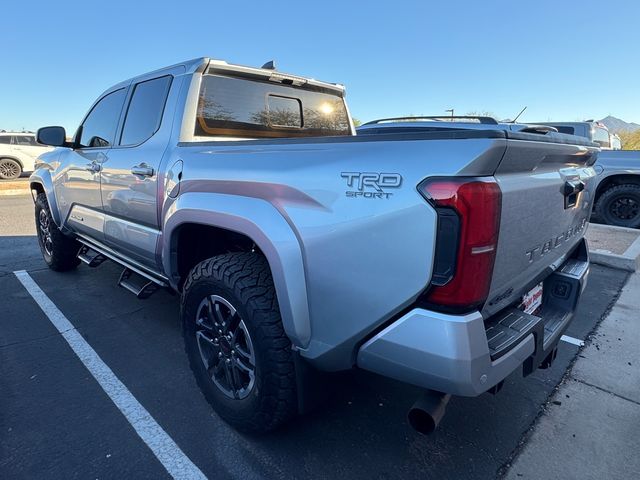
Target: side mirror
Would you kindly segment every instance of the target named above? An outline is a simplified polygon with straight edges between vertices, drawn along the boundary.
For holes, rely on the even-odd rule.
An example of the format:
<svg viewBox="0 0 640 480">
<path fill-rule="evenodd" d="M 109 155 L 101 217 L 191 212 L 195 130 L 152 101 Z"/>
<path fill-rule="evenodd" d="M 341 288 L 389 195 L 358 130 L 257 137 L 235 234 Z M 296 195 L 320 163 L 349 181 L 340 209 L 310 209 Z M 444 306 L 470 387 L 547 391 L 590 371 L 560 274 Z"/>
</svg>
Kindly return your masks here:
<svg viewBox="0 0 640 480">
<path fill-rule="evenodd" d="M 58 147 L 61 146 L 68 146 L 66 139 L 66 133 L 64 128 L 60 126 L 51 126 L 38 129 L 36 137 L 36 141 L 41 144 L 46 145 Z"/>
<path fill-rule="evenodd" d="M 87 146 L 90 147 L 108 147 L 110 143 L 106 140 L 98 136 L 92 136 Z"/>
</svg>

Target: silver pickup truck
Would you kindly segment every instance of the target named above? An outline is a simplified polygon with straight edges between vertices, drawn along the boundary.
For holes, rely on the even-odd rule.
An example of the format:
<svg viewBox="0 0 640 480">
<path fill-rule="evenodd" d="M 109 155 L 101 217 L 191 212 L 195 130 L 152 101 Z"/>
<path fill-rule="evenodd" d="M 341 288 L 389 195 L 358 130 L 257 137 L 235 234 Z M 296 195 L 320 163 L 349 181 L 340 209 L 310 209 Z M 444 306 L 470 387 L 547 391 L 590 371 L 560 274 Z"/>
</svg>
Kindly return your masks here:
<svg viewBox="0 0 640 480">
<path fill-rule="evenodd" d="M 546 131 L 516 132 L 485 128 L 472 131 L 427 131 L 356 135 L 344 98 L 344 87 L 263 68 L 252 68 L 201 58 L 133 78 L 108 89 L 93 105 L 70 143 L 61 127 L 40 128 L 37 141 L 60 148 L 42 156 L 29 182 L 34 196 L 38 237 L 45 262 L 55 271 L 72 270 L 82 261 L 92 268 L 109 259 L 124 267 L 118 284 L 143 299 L 161 287 L 180 292 L 182 323 L 187 356 L 201 390 L 221 417 L 243 431 L 265 431 L 275 428 L 307 406 L 316 373 L 360 368 L 425 388 L 425 393 L 409 412 L 409 422 L 425 433 L 436 427 L 450 395 L 474 396 L 498 390 L 505 378 L 521 366 L 525 374 L 551 364 L 560 338 L 571 319 L 588 276 L 588 254 L 583 236 L 591 207 L 596 147 L 574 136 L 568 141 Z"/>
</svg>

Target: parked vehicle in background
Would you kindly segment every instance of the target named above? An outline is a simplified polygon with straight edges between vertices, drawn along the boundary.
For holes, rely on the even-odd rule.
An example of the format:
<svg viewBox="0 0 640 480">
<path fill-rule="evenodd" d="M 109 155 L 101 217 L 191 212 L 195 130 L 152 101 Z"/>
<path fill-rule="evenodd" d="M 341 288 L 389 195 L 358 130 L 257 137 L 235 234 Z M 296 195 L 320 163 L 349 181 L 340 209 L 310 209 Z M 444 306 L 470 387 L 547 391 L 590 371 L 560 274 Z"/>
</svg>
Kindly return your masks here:
<svg viewBox="0 0 640 480">
<path fill-rule="evenodd" d="M 594 216 L 594 220 L 607 224 L 631 228 L 640 228 L 640 150 L 612 150 L 600 152 L 597 162 L 594 166 L 597 176 Z"/>
<path fill-rule="evenodd" d="M 622 142 L 620 136 L 617 134 L 613 133 L 610 135 L 610 139 L 611 149 L 614 150 L 621 150 L 622 148 Z"/>
<path fill-rule="evenodd" d="M 594 167 L 597 174 L 597 180 L 593 216 L 595 221 L 611 225 L 632 228 L 640 228 L 640 151 L 621 151 L 620 138 L 616 135 L 610 135 L 606 129 L 610 144 L 602 150 Z M 550 122 L 546 124 L 556 128 L 561 132 L 581 136 L 585 138 L 592 139 L 602 146 L 604 144 L 595 137 L 603 138 L 606 127 L 598 122 Z"/>
<path fill-rule="evenodd" d="M 241 430 L 262 431 L 276 428 L 319 396 L 313 372 L 346 370 L 357 367 L 427 389 L 409 413 L 410 423 L 422 433 L 435 429 L 450 395 L 474 396 L 499 390 L 505 378 L 520 367 L 525 375 L 552 364 L 559 341 L 571 320 L 588 276 L 588 252 L 583 237 L 591 208 L 596 146 L 580 137 L 561 136 L 547 128 L 516 131 L 489 128 L 355 135 L 342 87 L 265 68 L 252 68 L 201 58 L 140 76 L 109 88 L 90 109 L 71 143 L 60 126 L 43 128 L 37 134 L 40 142 L 61 147 L 41 157 L 41 166 L 31 177 L 39 242 L 46 264 L 58 271 L 74 269 L 81 261 L 94 268 L 108 258 L 124 266 L 118 284 L 143 299 L 160 286 L 180 292 L 183 333 L 189 362 L 203 394 L 223 419 Z"/>
<path fill-rule="evenodd" d="M 28 173 L 34 170 L 35 161 L 38 156 L 53 149 L 48 146 L 37 144 L 35 134 L 31 133 L 17 132 L 0 132 L 0 179 L 5 180 L 17 179 L 23 173 Z"/>
<path fill-rule="evenodd" d="M 612 148 L 611 145 L 610 133 L 607 127 L 603 123 L 590 120 L 582 122 L 535 122 L 539 125 L 547 125 L 552 126 L 558 130 L 558 132 L 570 135 L 576 135 L 587 139 L 598 144 L 602 150 L 607 150 Z"/>
</svg>

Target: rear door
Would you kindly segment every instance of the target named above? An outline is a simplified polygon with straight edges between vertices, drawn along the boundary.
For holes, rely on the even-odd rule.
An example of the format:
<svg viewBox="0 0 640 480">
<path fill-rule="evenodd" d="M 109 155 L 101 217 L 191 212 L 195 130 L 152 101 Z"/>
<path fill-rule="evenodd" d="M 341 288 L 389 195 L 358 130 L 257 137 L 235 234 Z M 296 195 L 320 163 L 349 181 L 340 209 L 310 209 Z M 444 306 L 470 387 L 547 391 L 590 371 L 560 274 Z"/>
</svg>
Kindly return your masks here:
<svg viewBox="0 0 640 480">
<path fill-rule="evenodd" d="M 163 119 L 167 98 L 175 79 L 171 74 L 147 79 L 131 85 L 122 127 L 118 134 L 117 144 L 109 153 L 108 159 L 103 165 L 101 176 L 101 193 L 105 216 L 105 241 L 124 255 L 149 266 L 155 266 L 156 244 L 160 234 L 159 225 L 158 198 L 161 194 L 158 185 L 160 166 L 170 138 L 171 118 Z M 166 117 L 173 116 L 168 111 Z"/>
<path fill-rule="evenodd" d="M 592 167 L 597 149 L 590 147 L 534 140 L 530 134 L 508 134 L 513 138 L 508 140 L 506 151 L 495 173 L 502 192 L 501 217 L 498 244 L 490 292 L 483 313 L 492 314 L 519 298 L 536 284 L 536 279 L 556 268 L 566 255 L 571 252 L 584 235 L 592 206 L 595 173 Z"/>
</svg>

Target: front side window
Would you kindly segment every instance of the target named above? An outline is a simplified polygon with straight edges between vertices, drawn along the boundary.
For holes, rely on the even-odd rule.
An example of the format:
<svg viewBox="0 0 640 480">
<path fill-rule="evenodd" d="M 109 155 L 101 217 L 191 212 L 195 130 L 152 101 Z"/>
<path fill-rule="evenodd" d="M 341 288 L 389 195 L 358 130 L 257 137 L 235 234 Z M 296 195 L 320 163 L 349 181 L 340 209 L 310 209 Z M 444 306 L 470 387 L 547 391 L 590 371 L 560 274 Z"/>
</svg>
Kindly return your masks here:
<svg viewBox="0 0 640 480">
<path fill-rule="evenodd" d="M 85 120 L 82 126 L 81 136 L 79 142 L 81 147 L 107 147 L 113 144 L 117 126 L 120 115 L 125 99 L 126 89 L 122 88 L 111 93 L 103 97 L 93 108 Z"/>
<path fill-rule="evenodd" d="M 120 141 L 120 145 L 138 145 L 150 138 L 159 129 L 165 104 L 172 78 L 171 75 L 139 83 L 135 87 L 127 112 Z"/>
<path fill-rule="evenodd" d="M 197 112 L 195 136 L 224 136 L 253 138 L 350 135 L 350 125 L 345 105 L 341 96 L 325 91 L 320 91 L 287 85 L 213 75 L 203 76 Z"/>
<path fill-rule="evenodd" d="M 11 142 L 11 136 L 7 135 L 0 135 L 0 144 L 10 144 Z"/>
</svg>

